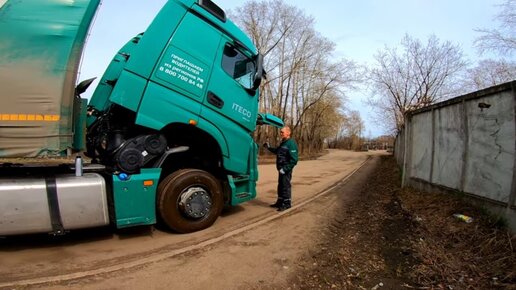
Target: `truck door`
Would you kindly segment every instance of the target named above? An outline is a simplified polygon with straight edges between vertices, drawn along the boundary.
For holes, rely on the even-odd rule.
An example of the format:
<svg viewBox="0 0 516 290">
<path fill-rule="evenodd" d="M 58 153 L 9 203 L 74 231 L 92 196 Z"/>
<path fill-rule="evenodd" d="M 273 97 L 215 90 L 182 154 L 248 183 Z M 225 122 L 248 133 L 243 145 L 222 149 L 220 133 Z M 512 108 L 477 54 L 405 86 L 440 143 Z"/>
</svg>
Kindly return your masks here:
<svg viewBox="0 0 516 290">
<path fill-rule="evenodd" d="M 220 31 L 206 24 L 202 19 L 188 12 L 174 33 L 158 63 L 147 89 L 140 108 L 140 117 L 157 120 L 161 126 L 176 122 L 187 122 L 191 120 L 197 120 L 201 110 L 201 106 L 204 96 L 212 65 L 219 46 L 221 35 Z"/>
<path fill-rule="evenodd" d="M 233 44 L 232 41 L 223 37 L 219 49 L 220 52 L 215 60 L 211 77 L 208 86 L 204 103 L 203 110 L 209 109 L 219 113 L 229 120 L 227 121 L 236 123 L 240 128 L 244 128 L 249 132 L 255 131 L 258 105 L 258 93 L 251 90 L 256 69 L 255 58 L 243 48 Z"/>
</svg>

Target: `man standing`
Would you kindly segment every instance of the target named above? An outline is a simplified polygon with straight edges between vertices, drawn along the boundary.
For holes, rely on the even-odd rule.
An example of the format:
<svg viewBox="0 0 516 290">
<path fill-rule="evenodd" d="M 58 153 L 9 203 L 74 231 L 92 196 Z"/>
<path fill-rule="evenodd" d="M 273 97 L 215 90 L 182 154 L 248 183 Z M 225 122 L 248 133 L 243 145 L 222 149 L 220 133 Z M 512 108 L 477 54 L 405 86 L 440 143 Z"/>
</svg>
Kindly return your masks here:
<svg viewBox="0 0 516 290">
<path fill-rule="evenodd" d="M 280 135 L 282 139 L 280 146 L 276 147 L 277 148 L 270 147 L 269 143 L 265 143 L 264 146 L 266 148 L 271 152 L 277 155 L 276 162 L 276 166 L 279 173 L 278 180 L 277 196 L 277 201 L 269 206 L 277 208 L 278 211 L 283 211 L 291 207 L 291 187 L 292 171 L 298 160 L 298 148 L 296 142 L 291 137 L 291 131 L 289 127 L 285 126 L 280 131 Z"/>
</svg>

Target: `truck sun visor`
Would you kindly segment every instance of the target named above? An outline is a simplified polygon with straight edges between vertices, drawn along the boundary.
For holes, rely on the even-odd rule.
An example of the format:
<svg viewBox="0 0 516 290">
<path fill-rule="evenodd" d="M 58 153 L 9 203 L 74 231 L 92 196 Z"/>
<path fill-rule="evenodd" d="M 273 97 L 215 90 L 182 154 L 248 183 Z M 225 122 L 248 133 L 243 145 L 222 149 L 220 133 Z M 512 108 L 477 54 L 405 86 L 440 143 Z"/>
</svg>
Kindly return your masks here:
<svg viewBox="0 0 516 290">
<path fill-rule="evenodd" d="M 226 22 L 226 15 L 223 9 L 220 8 L 220 7 L 210 0 L 199 0 L 198 3 L 199 5 L 216 17 L 223 22 Z"/>
</svg>

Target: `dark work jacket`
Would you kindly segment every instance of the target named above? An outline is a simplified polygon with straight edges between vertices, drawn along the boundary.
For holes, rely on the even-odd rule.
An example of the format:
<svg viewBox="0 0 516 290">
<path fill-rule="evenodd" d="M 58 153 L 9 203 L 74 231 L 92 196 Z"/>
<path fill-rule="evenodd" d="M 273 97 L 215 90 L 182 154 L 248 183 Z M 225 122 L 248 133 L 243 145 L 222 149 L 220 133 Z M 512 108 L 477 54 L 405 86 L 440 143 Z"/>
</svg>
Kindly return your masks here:
<svg viewBox="0 0 516 290">
<path fill-rule="evenodd" d="M 277 170 L 283 169 L 286 172 L 290 172 L 298 162 L 298 148 L 296 142 L 292 138 L 286 139 L 288 140 L 283 140 L 279 146 L 275 148 L 269 147 L 269 151 L 277 155 L 276 164 Z"/>
</svg>

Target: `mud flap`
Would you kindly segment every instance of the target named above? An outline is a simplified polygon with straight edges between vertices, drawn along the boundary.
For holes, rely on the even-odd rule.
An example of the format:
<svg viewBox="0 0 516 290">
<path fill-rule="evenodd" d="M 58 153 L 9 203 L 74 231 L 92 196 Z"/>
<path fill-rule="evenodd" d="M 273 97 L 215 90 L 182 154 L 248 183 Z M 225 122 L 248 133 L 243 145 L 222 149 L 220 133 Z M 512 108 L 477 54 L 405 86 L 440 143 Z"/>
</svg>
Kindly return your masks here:
<svg viewBox="0 0 516 290">
<path fill-rule="evenodd" d="M 157 188 L 161 172 L 161 168 L 155 168 L 149 169 L 142 169 L 140 174 L 129 175 L 125 174 L 113 175 L 113 190 L 116 224 L 117 228 L 122 228 L 140 225 L 150 225 L 156 223 L 156 196 Z"/>
</svg>

